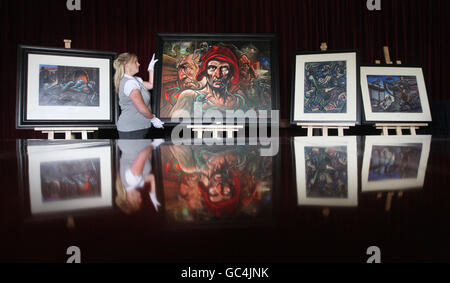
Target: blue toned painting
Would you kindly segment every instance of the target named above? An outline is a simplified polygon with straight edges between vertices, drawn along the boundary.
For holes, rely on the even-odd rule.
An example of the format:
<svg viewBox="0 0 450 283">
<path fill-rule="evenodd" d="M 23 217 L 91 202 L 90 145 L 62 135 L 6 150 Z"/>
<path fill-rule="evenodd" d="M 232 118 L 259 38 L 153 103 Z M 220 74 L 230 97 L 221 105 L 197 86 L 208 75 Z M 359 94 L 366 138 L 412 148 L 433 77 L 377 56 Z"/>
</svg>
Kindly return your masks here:
<svg viewBox="0 0 450 283">
<path fill-rule="evenodd" d="M 346 61 L 330 61 L 328 62 L 311 62 L 305 63 L 304 113 L 347 113 L 347 72 Z"/>
<path fill-rule="evenodd" d="M 377 181 L 381 180 L 394 179 L 417 178 L 418 171 L 422 149 L 422 144 L 413 144 L 406 146 L 373 146 L 372 151 L 369 172 L 369 181 Z"/>
<path fill-rule="evenodd" d="M 348 194 L 347 151 L 347 146 L 336 146 L 334 147 L 305 147 L 306 188 L 306 193 L 307 197 L 316 198 L 347 198 Z"/>
<path fill-rule="evenodd" d="M 99 77 L 100 69 L 98 68 L 64 66 L 50 65 L 40 65 L 39 74 L 39 106 L 99 106 Z"/>
<path fill-rule="evenodd" d="M 422 109 L 421 104 L 416 76 L 404 76 L 382 75 L 368 75 L 367 78 L 372 112 L 410 113 L 421 113 Z"/>
</svg>

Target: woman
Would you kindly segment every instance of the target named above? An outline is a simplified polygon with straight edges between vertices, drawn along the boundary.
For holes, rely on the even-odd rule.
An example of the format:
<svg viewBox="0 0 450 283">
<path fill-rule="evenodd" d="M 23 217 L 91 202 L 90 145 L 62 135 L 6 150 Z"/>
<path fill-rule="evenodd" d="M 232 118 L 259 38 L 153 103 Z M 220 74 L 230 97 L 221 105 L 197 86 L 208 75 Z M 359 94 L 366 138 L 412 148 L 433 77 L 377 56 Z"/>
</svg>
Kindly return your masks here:
<svg viewBox="0 0 450 283">
<path fill-rule="evenodd" d="M 136 55 L 129 53 L 121 53 L 114 62 L 115 73 L 114 80 L 116 93 L 118 93 L 121 112 L 117 124 L 117 128 L 120 139 L 144 139 L 148 137 L 150 127 L 152 125 L 156 128 L 163 128 L 164 123 L 153 114 L 150 109 L 150 94 L 148 90 L 153 89 L 153 74 L 154 66 L 157 61 L 153 56 L 148 68 L 149 74 L 149 82 L 144 82 L 141 78 L 133 76 L 138 73 L 140 64 Z"/>
</svg>

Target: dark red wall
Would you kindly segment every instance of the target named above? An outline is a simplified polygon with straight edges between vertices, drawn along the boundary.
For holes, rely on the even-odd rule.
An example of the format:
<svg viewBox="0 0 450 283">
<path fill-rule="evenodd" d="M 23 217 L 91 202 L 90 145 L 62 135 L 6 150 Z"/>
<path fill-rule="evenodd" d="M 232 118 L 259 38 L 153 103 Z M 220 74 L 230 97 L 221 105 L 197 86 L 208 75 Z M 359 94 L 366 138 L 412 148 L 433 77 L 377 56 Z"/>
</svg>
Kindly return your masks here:
<svg viewBox="0 0 450 283">
<path fill-rule="evenodd" d="M 2 46 L 0 138 L 22 138 L 41 137 L 32 131 L 15 130 L 15 104 L 16 90 L 17 44 L 57 47 L 63 47 L 63 39 L 68 38 L 73 41 L 71 48 L 115 51 L 119 53 L 126 51 L 137 53 L 145 67 L 154 50 L 156 32 L 203 33 L 276 33 L 279 38 L 280 87 L 281 119 L 289 119 L 291 80 L 291 62 L 295 51 L 319 50 L 320 42 L 327 41 L 330 49 L 359 49 L 362 63 L 373 63 L 375 59 L 383 59 L 382 46 L 390 46 L 392 60 L 400 59 L 405 64 L 415 64 L 423 66 L 431 100 L 450 99 L 449 73 L 450 0 L 382 0 L 382 11 L 367 11 L 366 0 L 162 0 L 155 1 L 143 0 L 82 0 L 82 11 L 67 11 L 66 0 L 0 0 L 1 40 Z M 146 77 L 143 67 L 140 76 Z"/>
</svg>

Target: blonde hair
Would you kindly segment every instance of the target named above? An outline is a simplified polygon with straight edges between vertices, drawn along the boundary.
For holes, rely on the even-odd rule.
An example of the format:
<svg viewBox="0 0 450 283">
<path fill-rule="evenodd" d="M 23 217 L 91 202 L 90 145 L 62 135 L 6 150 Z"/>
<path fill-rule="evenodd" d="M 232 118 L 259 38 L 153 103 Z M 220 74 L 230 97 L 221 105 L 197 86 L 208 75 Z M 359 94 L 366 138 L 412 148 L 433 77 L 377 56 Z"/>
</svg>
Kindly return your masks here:
<svg viewBox="0 0 450 283">
<path fill-rule="evenodd" d="M 132 214 L 136 212 L 140 209 L 140 204 L 130 201 L 127 199 L 127 195 L 125 187 L 123 185 L 120 175 L 120 173 L 117 174 L 116 183 L 116 190 L 117 194 L 115 200 L 116 205 L 125 213 L 128 214 Z"/>
<path fill-rule="evenodd" d="M 115 89 L 118 94 L 119 90 L 120 82 L 125 73 L 125 64 L 131 62 L 137 58 L 136 54 L 126 52 L 119 54 L 119 55 L 114 61 L 113 65 L 115 70 L 114 81 Z"/>
</svg>

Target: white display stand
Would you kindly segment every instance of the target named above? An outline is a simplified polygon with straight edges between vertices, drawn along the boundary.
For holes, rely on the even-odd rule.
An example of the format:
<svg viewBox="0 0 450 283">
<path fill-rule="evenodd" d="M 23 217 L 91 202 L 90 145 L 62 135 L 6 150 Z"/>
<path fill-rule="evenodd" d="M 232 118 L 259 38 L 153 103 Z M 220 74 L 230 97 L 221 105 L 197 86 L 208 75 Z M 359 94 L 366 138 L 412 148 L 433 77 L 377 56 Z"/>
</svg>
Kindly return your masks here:
<svg viewBox="0 0 450 283">
<path fill-rule="evenodd" d="M 197 133 L 197 138 L 201 139 L 203 136 L 203 132 L 212 132 L 212 138 L 215 139 L 219 138 L 218 133 L 221 132 L 227 132 L 227 138 L 232 138 L 234 137 L 233 133 L 239 131 L 239 130 L 244 128 L 244 126 L 242 125 L 187 125 L 187 129 L 188 128 Z"/>
<path fill-rule="evenodd" d="M 400 136 L 403 135 L 402 131 L 405 130 L 410 130 L 410 134 L 412 135 L 416 135 L 416 129 L 418 129 L 421 127 L 425 127 L 429 125 L 426 123 L 410 123 L 412 124 L 406 123 L 403 124 L 399 123 L 376 123 L 375 125 L 376 129 L 381 129 L 382 131 L 381 135 L 386 136 L 390 135 L 389 134 L 389 130 L 395 129 L 396 131 L 396 135 Z"/>
<path fill-rule="evenodd" d="M 303 128 L 307 128 L 307 136 L 309 137 L 313 136 L 313 130 L 316 129 L 320 129 L 322 134 L 322 136 L 328 136 L 328 129 L 337 129 L 338 131 L 338 136 L 344 136 L 344 129 L 348 129 L 355 126 L 355 123 L 325 123 L 297 123 L 297 125 L 302 127 Z"/>
<path fill-rule="evenodd" d="M 65 128 L 61 128 L 59 127 L 57 128 L 36 128 L 33 130 L 43 132 L 44 134 L 48 134 L 48 139 L 53 140 L 54 138 L 54 134 L 57 133 L 64 133 L 65 135 L 65 139 L 68 140 L 73 139 L 73 134 L 77 133 L 81 133 L 81 138 L 84 140 L 88 139 L 88 133 L 93 132 L 98 130 L 98 128 L 96 127 L 76 128 L 78 127 Z"/>
<path fill-rule="evenodd" d="M 64 133 L 65 135 L 65 139 L 68 140 L 73 139 L 75 133 L 81 133 L 81 138 L 84 140 L 88 139 L 88 133 L 93 132 L 98 130 L 98 128 L 96 127 L 55 127 L 53 128 L 34 128 L 35 131 L 40 131 L 44 133 L 44 134 L 48 134 L 48 139 L 53 140 L 54 138 L 54 134 L 57 133 Z M 71 46 L 71 42 L 73 42 L 69 39 L 64 39 L 65 48 L 70 50 Z"/>
<path fill-rule="evenodd" d="M 384 136 L 388 136 L 389 134 L 389 130 L 396 130 L 396 135 L 400 136 L 403 135 L 403 130 L 409 130 L 411 135 L 416 135 L 416 129 L 419 129 L 421 127 L 426 127 L 429 125 L 426 123 L 377 123 L 374 125 L 376 129 L 378 129 L 382 130 L 381 135 Z M 384 46 L 383 51 L 385 59 L 385 63 L 388 64 L 393 64 L 390 57 L 389 48 L 388 46 Z M 395 64 L 400 65 L 402 64 L 401 60 L 397 60 Z M 381 64 L 381 60 L 375 60 L 376 65 L 377 64 Z"/>
</svg>

